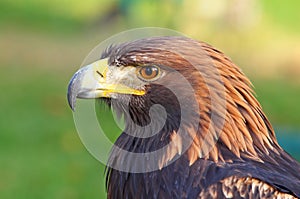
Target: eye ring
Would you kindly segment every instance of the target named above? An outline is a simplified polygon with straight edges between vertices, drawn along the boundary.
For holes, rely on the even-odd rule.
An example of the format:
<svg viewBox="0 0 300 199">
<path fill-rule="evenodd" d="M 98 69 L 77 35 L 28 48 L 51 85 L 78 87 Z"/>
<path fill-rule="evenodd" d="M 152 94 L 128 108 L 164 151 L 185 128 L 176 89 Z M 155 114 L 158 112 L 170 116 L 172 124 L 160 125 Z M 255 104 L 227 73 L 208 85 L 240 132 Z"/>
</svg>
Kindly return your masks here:
<svg viewBox="0 0 300 199">
<path fill-rule="evenodd" d="M 160 72 L 160 68 L 156 66 L 150 65 L 148 66 L 143 66 L 139 68 L 138 69 L 138 74 L 140 78 L 147 81 L 152 80 L 152 81 L 156 79 L 157 79 L 158 75 L 159 77 Z"/>
</svg>

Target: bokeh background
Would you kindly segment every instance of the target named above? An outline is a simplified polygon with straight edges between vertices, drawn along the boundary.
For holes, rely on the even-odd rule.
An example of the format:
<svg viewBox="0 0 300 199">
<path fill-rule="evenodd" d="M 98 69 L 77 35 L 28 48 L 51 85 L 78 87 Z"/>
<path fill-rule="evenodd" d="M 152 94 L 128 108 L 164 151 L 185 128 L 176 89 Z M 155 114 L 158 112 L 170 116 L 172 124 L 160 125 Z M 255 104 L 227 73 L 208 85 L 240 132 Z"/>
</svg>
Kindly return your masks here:
<svg viewBox="0 0 300 199">
<path fill-rule="evenodd" d="M 156 26 L 174 29 L 194 38 L 208 42 L 225 52 L 235 63 L 239 65 L 252 81 L 258 98 L 276 130 L 280 144 L 300 161 L 300 12 L 300 0 L 290 0 L 286 2 L 278 0 L 160 0 L 84 0 L 51 0 L 0 0 L 0 108 L 0 198 L 104 198 L 104 167 L 89 154 L 81 143 L 75 128 L 71 111 L 67 105 L 66 92 L 68 81 L 93 47 L 111 35 L 131 28 Z"/>
</svg>

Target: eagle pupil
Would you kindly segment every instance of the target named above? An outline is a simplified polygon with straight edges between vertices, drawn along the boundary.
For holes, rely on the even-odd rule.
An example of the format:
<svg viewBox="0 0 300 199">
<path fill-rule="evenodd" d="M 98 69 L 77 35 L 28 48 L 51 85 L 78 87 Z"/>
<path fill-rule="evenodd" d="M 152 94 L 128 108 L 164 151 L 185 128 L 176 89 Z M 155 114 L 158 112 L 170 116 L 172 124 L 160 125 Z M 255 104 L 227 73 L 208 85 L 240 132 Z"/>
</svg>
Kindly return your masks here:
<svg viewBox="0 0 300 199">
<path fill-rule="evenodd" d="M 145 72 L 145 73 L 147 76 L 151 76 L 153 72 L 155 69 L 156 68 L 150 67 L 146 67 Z"/>
</svg>

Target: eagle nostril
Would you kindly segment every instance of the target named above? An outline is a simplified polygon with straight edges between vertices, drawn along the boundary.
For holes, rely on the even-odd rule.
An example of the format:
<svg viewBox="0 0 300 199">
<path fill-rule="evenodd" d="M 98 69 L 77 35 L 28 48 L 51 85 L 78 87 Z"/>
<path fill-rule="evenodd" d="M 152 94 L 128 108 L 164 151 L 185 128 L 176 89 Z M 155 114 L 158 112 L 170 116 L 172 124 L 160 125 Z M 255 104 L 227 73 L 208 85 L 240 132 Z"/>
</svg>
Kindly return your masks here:
<svg viewBox="0 0 300 199">
<path fill-rule="evenodd" d="M 102 74 L 98 71 L 96 71 L 98 75 L 99 74 L 103 79 L 104 75 Z"/>
</svg>

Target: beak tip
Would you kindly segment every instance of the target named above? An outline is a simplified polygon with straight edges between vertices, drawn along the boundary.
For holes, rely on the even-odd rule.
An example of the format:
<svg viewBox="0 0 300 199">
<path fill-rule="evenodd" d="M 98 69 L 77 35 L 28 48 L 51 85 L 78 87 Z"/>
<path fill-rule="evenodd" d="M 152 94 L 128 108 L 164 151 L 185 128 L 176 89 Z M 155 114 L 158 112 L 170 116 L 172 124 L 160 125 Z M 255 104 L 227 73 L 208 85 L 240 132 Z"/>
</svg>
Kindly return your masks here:
<svg viewBox="0 0 300 199">
<path fill-rule="evenodd" d="M 73 112 L 74 110 L 75 112 L 75 107 L 76 103 L 77 93 L 75 89 L 77 87 L 74 87 L 74 83 L 76 79 L 77 75 L 76 73 L 72 78 L 68 86 L 67 98 L 68 102 L 69 105 Z"/>
<path fill-rule="evenodd" d="M 73 110 L 71 111 L 75 111 L 75 103 L 73 99 L 72 100 L 72 96 L 68 91 L 67 98 L 69 107 Z"/>
<path fill-rule="evenodd" d="M 82 79 L 86 72 L 87 68 L 85 67 L 83 68 L 82 68 L 75 73 L 71 79 L 68 86 L 67 98 L 68 102 L 69 105 L 73 112 L 74 110 L 75 112 L 76 101 L 78 94 L 81 88 Z"/>
</svg>

